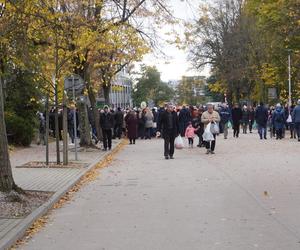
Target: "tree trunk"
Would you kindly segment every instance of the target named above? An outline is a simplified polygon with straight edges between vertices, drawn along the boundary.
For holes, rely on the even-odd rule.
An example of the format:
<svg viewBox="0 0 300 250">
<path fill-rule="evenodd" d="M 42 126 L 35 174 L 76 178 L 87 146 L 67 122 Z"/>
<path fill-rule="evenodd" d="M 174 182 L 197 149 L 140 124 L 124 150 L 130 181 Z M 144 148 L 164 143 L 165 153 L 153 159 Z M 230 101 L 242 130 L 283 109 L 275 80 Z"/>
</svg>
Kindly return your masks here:
<svg viewBox="0 0 300 250">
<path fill-rule="evenodd" d="M 106 105 L 110 105 L 110 100 L 109 96 L 110 90 L 110 86 L 103 86 L 103 90 L 105 102 Z"/>
<path fill-rule="evenodd" d="M 83 147 L 88 147 L 93 146 L 91 138 L 90 127 L 88 116 L 87 106 L 85 102 L 86 101 L 78 101 L 77 103 L 79 114 L 79 122 L 80 140 L 80 146 Z"/>
<path fill-rule="evenodd" d="M 98 140 L 102 141 L 103 140 L 102 129 L 101 131 L 100 120 L 100 115 L 97 109 L 96 104 L 96 100 L 95 95 L 91 86 L 89 86 L 88 91 L 88 93 L 91 105 L 93 112 L 93 114 L 95 122 L 95 126 L 97 134 L 97 136 Z"/>
<path fill-rule="evenodd" d="M 4 108 L 3 87 L 2 78 L 0 74 L 0 191 L 3 192 L 9 192 L 16 188 L 12 174 L 11 164 L 10 162 L 8 148 L 8 143 L 6 131 L 6 127 L 4 118 Z"/>
</svg>

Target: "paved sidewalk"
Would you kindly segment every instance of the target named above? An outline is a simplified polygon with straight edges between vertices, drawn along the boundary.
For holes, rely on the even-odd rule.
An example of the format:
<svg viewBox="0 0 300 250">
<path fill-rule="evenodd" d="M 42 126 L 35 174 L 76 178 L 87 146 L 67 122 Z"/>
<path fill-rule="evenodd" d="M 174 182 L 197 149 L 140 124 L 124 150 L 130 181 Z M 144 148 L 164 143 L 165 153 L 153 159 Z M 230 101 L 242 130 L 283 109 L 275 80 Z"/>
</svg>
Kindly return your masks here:
<svg viewBox="0 0 300 250">
<path fill-rule="evenodd" d="M 237 139 L 231 136 L 227 140 L 217 137 L 216 155 L 206 155 L 203 148 L 184 149 L 175 151 L 175 160 L 163 160 L 163 140 L 138 140 L 135 145 L 128 145 L 116 157 L 109 168 L 100 169 L 98 178 L 84 187 L 72 197 L 72 201 L 61 208 L 53 211 L 49 218 L 49 223 L 24 245 L 19 246 L 19 250 L 51 250 L 55 249 L 94 250 L 252 250 L 300 250 L 300 198 L 299 194 L 300 180 L 299 155 L 300 151 L 300 143 L 294 140 L 259 140 L 257 134 L 242 135 Z"/>
<path fill-rule="evenodd" d="M 31 161 L 45 161 L 45 146 L 32 145 L 31 147 L 13 152 L 10 156 L 13 170 L 13 174 L 16 184 L 25 190 L 46 191 L 54 193 L 48 202 L 47 202 L 26 217 L 18 219 L 2 218 L 0 216 L 0 250 L 5 249 L 12 245 L 15 241 L 23 235 L 28 227 L 38 218 L 44 214 L 72 187 L 78 182 L 81 177 L 111 151 L 104 152 L 99 149 L 91 149 L 85 150 L 81 149 L 81 152 L 78 152 L 78 163 L 82 163 L 84 167 L 78 168 L 15 168 Z M 55 143 L 50 143 L 50 153 L 49 157 L 51 161 L 56 161 Z M 75 162 L 75 156 L 71 149 L 71 153 L 69 150 L 69 162 Z M 119 144 L 120 140 L 113 140 L 113 149 Z M 61 161 L 62 159 L 62 152 L 61 154 Z"/>
</svg>

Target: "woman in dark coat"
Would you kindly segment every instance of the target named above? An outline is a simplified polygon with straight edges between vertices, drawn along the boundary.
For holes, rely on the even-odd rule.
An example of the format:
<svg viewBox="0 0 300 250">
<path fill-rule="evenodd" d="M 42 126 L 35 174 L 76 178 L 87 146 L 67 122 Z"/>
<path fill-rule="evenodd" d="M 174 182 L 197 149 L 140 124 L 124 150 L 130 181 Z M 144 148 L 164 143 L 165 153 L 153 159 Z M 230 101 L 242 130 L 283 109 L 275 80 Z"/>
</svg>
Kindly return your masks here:
<svg viewBox="0 0 300 250">
<path fill-rule="evenodd" d="M 138 121 L 136 113 L 134 111 L 130 111 L 126 116 L 125 119 L 127 131 L 127 135 L 130 142 L 130 144 L 135 144 L 135 141 L 137 137 L 138 123 Z"/>
</svg>

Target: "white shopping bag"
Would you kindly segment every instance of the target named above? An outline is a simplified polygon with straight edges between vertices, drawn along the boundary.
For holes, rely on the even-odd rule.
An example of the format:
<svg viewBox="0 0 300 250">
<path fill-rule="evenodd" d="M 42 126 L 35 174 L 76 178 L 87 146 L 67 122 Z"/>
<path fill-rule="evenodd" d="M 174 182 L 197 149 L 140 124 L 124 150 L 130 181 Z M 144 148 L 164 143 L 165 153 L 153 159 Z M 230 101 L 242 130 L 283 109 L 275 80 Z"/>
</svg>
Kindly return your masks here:
<svg viewBox="0 0 300 250">
<path fill-rule="evenodd" d="M 211 132 L 211 123 L 209 123 L 205 129 L 205 130 L 202 136 L 204 141 L 214 141 L 214 137 L 212 133 Z"/>
<path fill-rule="evenodd" d="M 212 134 L 219 134 L 220 131 L 219 126 L 216 122 L 212 122 L 214 123 L 210 123 L 210 130 Z"/>
<path fill-rule="evenodd" d="M 290 113 L 286 121 L 288 123 L 292 123 L 292 117 Z"/>
<path fill-rule="evenodd" d="M 182 138 L 179 134 L 179 136 L 175 138 L 175 148 L 178 149 L 183 149 L 184 145 L 184 143 Z"/>
</svg>

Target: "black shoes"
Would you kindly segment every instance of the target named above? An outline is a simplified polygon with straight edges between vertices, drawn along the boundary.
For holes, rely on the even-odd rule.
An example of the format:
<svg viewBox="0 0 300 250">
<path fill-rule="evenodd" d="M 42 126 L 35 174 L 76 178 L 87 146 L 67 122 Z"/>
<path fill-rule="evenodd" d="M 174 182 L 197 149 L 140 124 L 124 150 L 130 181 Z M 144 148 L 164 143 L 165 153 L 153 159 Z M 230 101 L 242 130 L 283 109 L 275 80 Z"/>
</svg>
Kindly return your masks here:
<svg viewBox="0 0 300 250">
<path fill-rule="evenodd" d="M 167 160 L 170 159 L 174 159 L 174 157 L 172 156 L 165 156 L 166 161 Z"/>
</svg>

